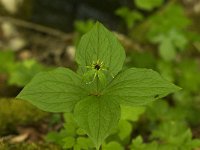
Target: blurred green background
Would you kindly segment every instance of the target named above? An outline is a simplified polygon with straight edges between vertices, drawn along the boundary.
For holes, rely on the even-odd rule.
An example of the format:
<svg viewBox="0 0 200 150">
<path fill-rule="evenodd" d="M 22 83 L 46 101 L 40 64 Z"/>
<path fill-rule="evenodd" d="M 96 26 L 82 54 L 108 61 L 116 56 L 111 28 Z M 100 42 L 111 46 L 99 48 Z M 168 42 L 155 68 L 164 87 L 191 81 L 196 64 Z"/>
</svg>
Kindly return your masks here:
<svg viewBox="0 0 200 150">
<path fill-rule="evenodd" d="M 200 0 L 84 0 L 0 0 L 0 150 L 66 150 L 70 149 L 79 150 L 93 150 L 94 146 L 82 129 L 78 128 L 71 114 L 52 114 L 41 111 L 30 104 L 20 100 L 16 100 L 15 97 L 26 84 L 39 72 L 53 69 L 58 66 L 64 66 L 76 71 L 76 64 L 74 61 L 74 55 L 77 43 L 82 35 L 91 29 L 97 19 L 107 27 L 112 30 L 125 48 L 127 57 L 124 67 L 133 67 L 150 68 L 156 70 L 166 79 L 182 87 L 181 91 L 151 104 L 145 107 L 122 107 L 122 112 L 121 119 L 118 126 L 102 145 L 101 149 L 108 150 L 200 150 Z"/>
</svg>

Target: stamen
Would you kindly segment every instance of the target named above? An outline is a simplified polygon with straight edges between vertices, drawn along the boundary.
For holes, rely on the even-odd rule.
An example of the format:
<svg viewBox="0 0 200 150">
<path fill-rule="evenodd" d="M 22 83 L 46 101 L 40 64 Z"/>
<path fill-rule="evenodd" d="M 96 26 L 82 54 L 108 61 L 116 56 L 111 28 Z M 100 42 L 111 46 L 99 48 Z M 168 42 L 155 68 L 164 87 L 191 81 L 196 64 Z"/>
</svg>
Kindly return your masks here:
<svg viewBox="0 0 200 150">
<path fill-rule="evenodd" d="M 97 64 L 93 67 L 97 70 L 101 69 L 99 68 L 101 67 Z"/>
</svg>

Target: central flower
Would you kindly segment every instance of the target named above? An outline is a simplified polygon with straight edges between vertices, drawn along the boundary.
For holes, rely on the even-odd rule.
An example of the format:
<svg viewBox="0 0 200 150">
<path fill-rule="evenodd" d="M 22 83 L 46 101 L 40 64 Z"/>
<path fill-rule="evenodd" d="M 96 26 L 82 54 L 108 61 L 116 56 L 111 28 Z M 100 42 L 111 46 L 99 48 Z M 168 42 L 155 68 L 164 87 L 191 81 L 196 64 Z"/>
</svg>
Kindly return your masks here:
<svg viewBox="0 0 200 150">
<path fill-rule="evenodd" d="M 104 70 L 102 69 L 104 68 L 103 61 L 101 62 L 100 60 L 96 60 L 98 61 L 92 63 L 92 68 L 98 71 L 100 70 Z"/>
<path fill-rule="evenodd" d="M 94 68 L 97 70 L 100 70 L 100 67 L 97 63 Z"/>
</svg>

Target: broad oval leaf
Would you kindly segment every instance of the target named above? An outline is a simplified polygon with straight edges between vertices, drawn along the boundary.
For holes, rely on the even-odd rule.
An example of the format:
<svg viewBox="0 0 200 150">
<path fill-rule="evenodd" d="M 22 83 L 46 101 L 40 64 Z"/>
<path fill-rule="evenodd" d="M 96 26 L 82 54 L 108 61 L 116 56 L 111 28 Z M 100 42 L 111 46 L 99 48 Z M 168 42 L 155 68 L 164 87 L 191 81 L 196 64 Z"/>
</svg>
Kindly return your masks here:
<svg viewBox="0 0 200 150">
<path fill-rule="evenodd" d="M 111 133 L 113 128 L 116 127 L 120 118 L 120 108 L 119 104 L 115 101 L 112 101 L 111 97 L 107 96 L 90 96 L 85 99 L 81 101 L 75 106 L 74 115 L 77 122 L 79 126 L 85 130 L 89 136 L 93 141 L 97 149 L 98 149 L 101 144 L 102 144 L 104 139 Z"/>
<path fill-rule="evenodd" d="M 134 106 L 146 104 L 150 102 L 159 98 L 161 98 L 169 94 L 170 93 L 180 90 L 180 88 L 169 82 L 163 78 L 156 72 L 150 69 L 136 68 L 133 68 L 126 70 L 123 72 L 119 73 L 107 87 L 104 91 L 103 94 L 109 96 L 123 104 L 131 106 Z"/>
<path fill-rule="evenodd" d="M 79 66 L 79 70 L 82 74 L 84 73 L 88 70 L 86 66 L 90 66 L 97 61 L 102 62 L 108 72 L 109 73 L 113 76 L 115 76 L 122 68 L 125 58 L 125 52 L 123 48 L 112 32 L 111 32 L 104 27 L 101 23 L 97 22 L 93 28 L 81 38 L 80 42 L 76 51 L 76 62 L 77 62 Z"/>
<path fill-rule="evenodd" d="M 44 72 L 42 72 L 38 74 L 33 78 L 29 84 L 27 84 L 17 97 L 17 98 L 29 101 L 31 103 L 41 109 L 46 111 L 53 112 L 71 112 L 73 109 L 76 103 L 87 95 L 87 91 L 83 88 L 81 86 L 80 87 L 82 78 L 71 70 L 64 68 L 59 68 L 52 71 Z"/>
</svg>

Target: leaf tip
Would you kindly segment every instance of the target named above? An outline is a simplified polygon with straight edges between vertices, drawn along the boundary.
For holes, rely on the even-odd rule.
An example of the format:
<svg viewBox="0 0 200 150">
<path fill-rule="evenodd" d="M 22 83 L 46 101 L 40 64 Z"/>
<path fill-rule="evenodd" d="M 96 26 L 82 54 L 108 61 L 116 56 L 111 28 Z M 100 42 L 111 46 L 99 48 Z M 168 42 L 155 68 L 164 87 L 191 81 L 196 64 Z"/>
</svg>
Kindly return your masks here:
<svg viewBox="0 0 200 150">
<path fill-rule="evenodd" d="M 21 91 L 15 98 L 17 99 L 21 99 Z"/>
<path fill-rule="evenodd" d="M 102 25 L 102 23 L 97 20 L 95 24 L 97 26 Z"/>
<path fill-rule="evenodd" d="M 100 150 L 101 148 L 101 146 L 103 142 L 97 141 L 95 141 L 93 140 L 94 145 L 96 149 L 96 150 Z"/>
<path fill-rule="evenodd" d="M 174 92 L 178 92 L 178 91 L 182 90 L 182 88 L 174 84 L 173 83 L 174 88 Z"/>
</svg>

